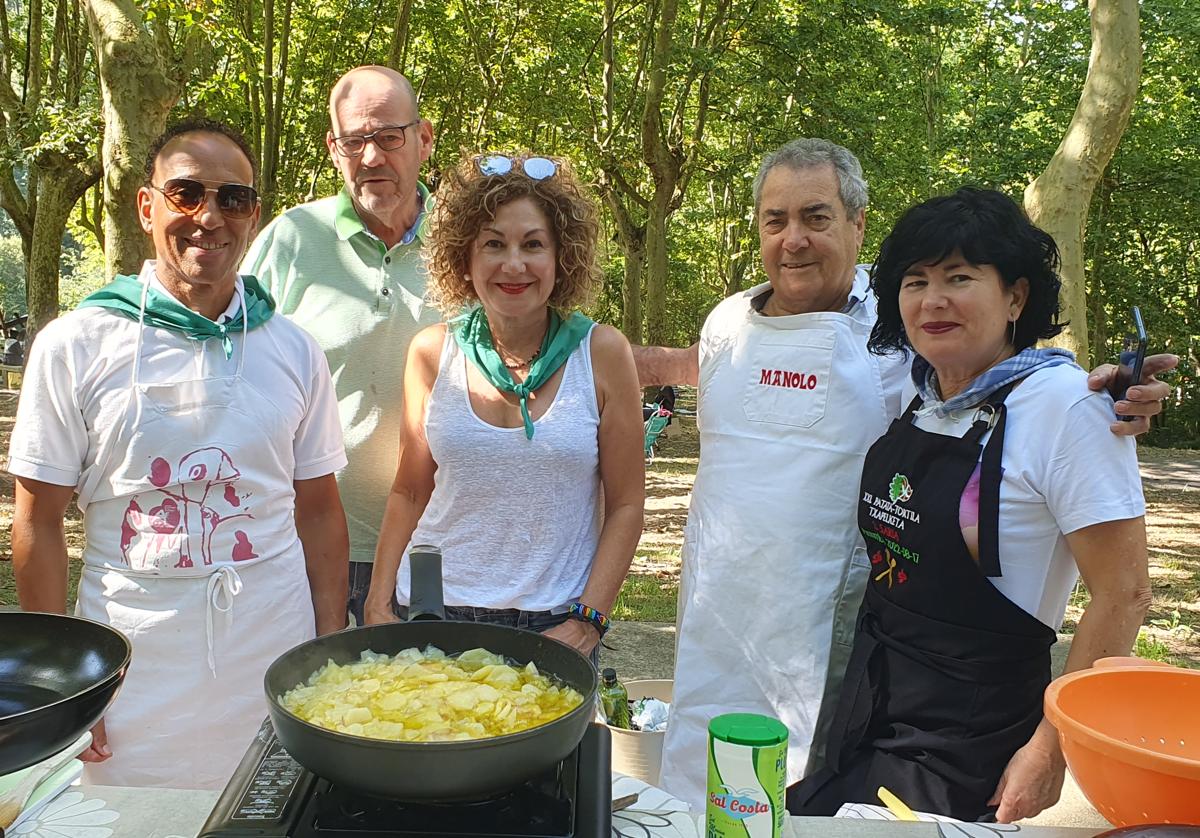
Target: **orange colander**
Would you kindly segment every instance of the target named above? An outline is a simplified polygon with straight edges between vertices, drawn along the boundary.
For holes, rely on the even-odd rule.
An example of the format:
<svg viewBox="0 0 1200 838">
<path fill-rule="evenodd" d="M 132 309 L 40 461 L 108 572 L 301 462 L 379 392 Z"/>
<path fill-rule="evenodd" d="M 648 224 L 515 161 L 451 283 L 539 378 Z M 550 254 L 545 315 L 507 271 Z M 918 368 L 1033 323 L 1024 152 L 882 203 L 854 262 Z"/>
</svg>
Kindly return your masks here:
<svg viewBox="0 0 1200 838">
<path fill-rule="evenodd" d="M 1102 666 L 1062 676 L 1051 683 L 1045 694 L 1045 714 L 1055 727 L 1068 765 L 1081 790 L 1101 814 L 1116 826 L 1164 823 L 1200 825 L 1200 672 L 1165 666 Z"/>
</svg>

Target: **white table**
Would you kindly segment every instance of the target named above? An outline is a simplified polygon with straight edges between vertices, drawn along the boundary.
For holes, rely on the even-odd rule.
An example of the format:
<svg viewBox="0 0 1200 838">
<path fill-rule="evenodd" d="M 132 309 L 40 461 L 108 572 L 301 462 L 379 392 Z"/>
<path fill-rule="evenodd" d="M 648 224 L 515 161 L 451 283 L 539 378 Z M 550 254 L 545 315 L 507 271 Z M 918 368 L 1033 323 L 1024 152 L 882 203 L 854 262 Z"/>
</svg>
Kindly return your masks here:
<svg viewBox="0 0 1200 838">
<path fill-rule="evenodd" d="M 195 838 L 219 796 L 219 792 L 169 789 L 144 789 L 76 785 L 49 803 L 36 817 L 20 825 L 12 836 L 22 838 Z M 903 823 L 827 818 L 792 818 L 789 825 L 794 838 L 939 838 L 938 825 L 923 823 Z M 1026 826 L 1015 832 L 994 833 L 978 832 L 978 838 L 1013 836 L 1017 838 L 1092 838 L 1104 830 Z M 651 835 L 670 834 L 651 830 Z M 960 833 L 949 838 L 964 838 Z"/>
</svg>

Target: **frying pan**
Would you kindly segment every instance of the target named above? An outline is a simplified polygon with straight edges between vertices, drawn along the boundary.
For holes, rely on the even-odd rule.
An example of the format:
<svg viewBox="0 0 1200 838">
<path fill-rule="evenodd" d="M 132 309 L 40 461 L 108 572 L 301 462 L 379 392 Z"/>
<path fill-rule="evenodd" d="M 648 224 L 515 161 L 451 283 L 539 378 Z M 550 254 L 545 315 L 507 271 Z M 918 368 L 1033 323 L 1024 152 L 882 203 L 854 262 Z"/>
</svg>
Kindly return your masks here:
<svg viewBox="0 0 1200 838">
<path fill-rule="evenodd" d="M 28 612 L 0 612 L 0 776 L 28 767 L 68 747 L 101 718 L 114 697 L 124 677 L 132 653 L 130 643 L 120 632 L 91 620 L 59 614 Z"/>
<path fill-rule="evenodd" d="M 413 551 L 411 557 L 412 593 L 409 622 L 350 629 L 307 642 L 284 653 L 267 670 L 264 682 L 270 716 L 281 744 L 298 763 L 338 785 L 375 796 L 408 801 L 447 802 L 482 799 L 502 793 L 542 773 L 569 755 L 578 745 L 595 713 L 596 672 L 590 661 L 574 649 L 537 633 L 498 625 L 445 621 L 442 600 L 440 555 Z M 392 655 L 404 649 L 432 645 L 451 655 L 481 647 L 522 664 L 533 661 L 540 672 L 578 691 L 585 698 L 579 706 L 558 719 L 525 731 L 486 739 L 444 742 L 398 742 L 341 734 L 304 721 L 283 707 L 279 696 L 303 682 L 328 661 L 345 664 L 358 661 L 363 650 Z"/>
</svg>

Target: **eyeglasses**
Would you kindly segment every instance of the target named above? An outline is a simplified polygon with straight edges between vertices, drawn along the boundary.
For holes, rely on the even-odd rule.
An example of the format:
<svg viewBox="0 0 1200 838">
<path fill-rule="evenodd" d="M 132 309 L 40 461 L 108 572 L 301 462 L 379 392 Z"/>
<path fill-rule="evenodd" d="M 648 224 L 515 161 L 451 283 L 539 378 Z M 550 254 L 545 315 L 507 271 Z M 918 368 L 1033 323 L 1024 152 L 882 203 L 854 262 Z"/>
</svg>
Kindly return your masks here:
<svg viewBox="0 0 1200 838">
<path fill-rule="evenodd" d="M 237 220 L 249 218 L 253 213 L 259 202 L 258 192 L 252 187 L 240 184 L 223 184 L 218 187 L 210 187 L 199 181 L 185 178 L 174 178 L 166 181 L 161 187 L 151 184 L 150 187 L 161 193 L 171 209 L 181 214 L 194 216 L 205 206 L 208 193 L 216 193 L 218 210 L 227 218 Z"/>
<path fill-rule="evenodd" d="M 374 142 L 381 151 L 392 151 L 402 148 L 406 143 L 406 129 L 420 123 L 422 119 L 418 118 L 404 125 L 382 128 L 367 135 L 347 135 L 333 138 L 334 147 L 339 154 L 346 157 L 357 157 L 364 153 L 367 143 Z"/>
<path fill-rule="evenodd" d="M 476 157 L 475 162 L 480 172 L 486 176 L 506 175 L 512 171 L 515 165 L 520 164 L 522 171 L 532 180 L 542 180 L 552 176 L 558 171 L 558 165 L 554 160 L 544 157 L 512 157 L 500 154 L 489 154 Z"/>
</svg>

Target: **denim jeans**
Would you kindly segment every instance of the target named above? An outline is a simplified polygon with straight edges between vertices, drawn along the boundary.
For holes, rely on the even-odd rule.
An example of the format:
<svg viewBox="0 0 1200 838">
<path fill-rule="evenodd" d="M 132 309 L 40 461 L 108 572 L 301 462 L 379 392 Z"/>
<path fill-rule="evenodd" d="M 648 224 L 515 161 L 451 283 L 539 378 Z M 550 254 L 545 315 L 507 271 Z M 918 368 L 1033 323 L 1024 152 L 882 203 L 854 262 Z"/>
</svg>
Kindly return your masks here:
<svg viewBox="0 0 1200 838">
<path fill-rule="evenodd" d="M 556 613 L 545 611 L 534 612 L 515 609 L 500 609 L 480 608 L 469 606 L 445 606 L 446 620 L 494 624 L 533 631 L 541 633 L 566 621 L 569 617 L 568 612 Z M 408 606 L 395 605 L 394 609 L 401 620 L 408 620 Z M 598 642 L 589 656 L 593 666 L 598 666 L 600 645 Z"/>
<path fill-rule="evenodd" d="M 373 566 L 372 562 L 349 561 L 349 581 L 347 610 L 349 615 L 353 617 L 356 626 L 365 626 L 364 610 L 366 597 L 369 590 Z"/>
</svg>

